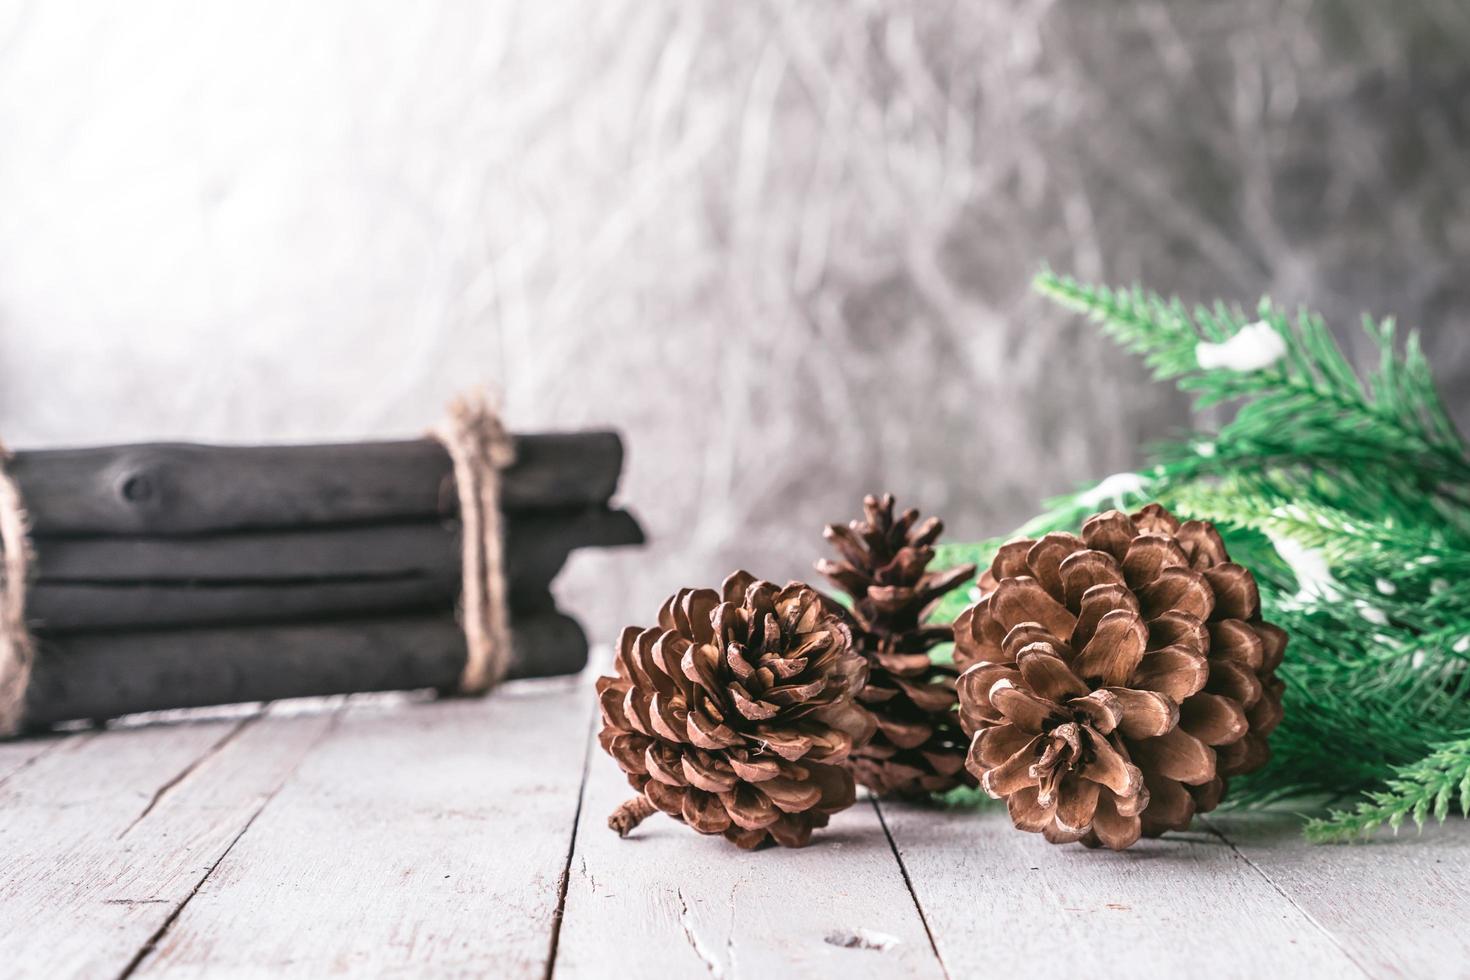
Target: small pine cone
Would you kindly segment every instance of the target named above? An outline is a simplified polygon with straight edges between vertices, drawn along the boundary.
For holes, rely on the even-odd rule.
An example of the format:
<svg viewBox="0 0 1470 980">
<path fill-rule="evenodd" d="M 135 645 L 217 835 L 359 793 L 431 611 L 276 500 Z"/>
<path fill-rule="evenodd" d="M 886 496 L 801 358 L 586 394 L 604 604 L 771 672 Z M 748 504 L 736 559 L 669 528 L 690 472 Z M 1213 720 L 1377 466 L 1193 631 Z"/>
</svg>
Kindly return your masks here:
<svg viewBox="0 0 1470 980">
<path fill-rule="evenodd" d="M 825 534 L 843 560 L 818 560 L 815 568 L 851 597 L 855 644 L 869 663 L 868 681 L 857 699 L 873 715 L 877 730 L 869 743 L 855 750 L 848 763 L 858 782 L 880 796 L 920 797 L 974 782 L 963 765 L 969 744 L 956 715 L 955 668 L 932 662 L 930 649 L 953 638 L 951 626 L 922 624 L 935 601 L 974 576 L 973 564 L 940 572 L 926 572 L 943 525 L 936 517 L 919 523 L 919 512 L 911 508 L 895 519 L 893 495 L 868 496 L 864 500 L 864 520 L 826 527 Z"/>
<path fill-rule="evenodd" d="M 817 592 L 798 582 L 782 588 L 739 571 L 725 581 L 721 591 L 683 589 L 664 603 L 654 629 L 628 627 L 620 637 L 614 674 L 597 681 L 603 724 L 598 739 L 641 795 L 615 810 L 608 824 L 624 836 L 656 808 L 704 834 L 720 834 L 745 849 L 771 841 L 790 847 L 806 845 L 813 830 L 855 801 L 854 779 L 843 765 L 853 748 L 872 735 L 872 722 L 853 700 L 864 681 L 865 662 L 853 649 L 850 629 Z"/>
<path fill-rule="evenodd" d="M 956 661 L 966 668 L 958 682 L 961 722 L 973 739 L 967 764 L 992 796 L 1006 799 L 1015 826 L 1059 843 L 1074 841 L 1122 849 L 1139 838 L 1187 828 L 1194 814 L 1213 810 L 1226 791 L 1226 777 L 1257 770 L 1270 758 L 1266 737 L 1280 721 L 1283 683 L 1274 676 L 1288 640 L 1284 630 L 1261 620 L 1258 590 L 1251 572 L 1231 562 L 1213 524 L 1179 520 L 1155 503 L 1130 517 L 1113 510 L 1087 519 L 1080 537 L 1059 533 L 1004 544 L 980 581 L 983 597 L 956 620 Z"/>
</svg>

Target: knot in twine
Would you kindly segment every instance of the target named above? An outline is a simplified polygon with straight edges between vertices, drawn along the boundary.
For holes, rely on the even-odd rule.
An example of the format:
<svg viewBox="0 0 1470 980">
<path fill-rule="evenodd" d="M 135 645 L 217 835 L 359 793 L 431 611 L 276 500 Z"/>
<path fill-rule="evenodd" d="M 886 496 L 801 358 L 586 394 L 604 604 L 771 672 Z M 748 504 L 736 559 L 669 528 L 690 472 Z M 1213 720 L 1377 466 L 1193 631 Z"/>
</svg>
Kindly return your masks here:
<svg viewBox="0 0 1470 980">
<path fill-rule="evenodd" d="M 505 677 L 511 655 L 501 515 L 499 471 L 515 462 L 514 445 L 489 397 L 481 391 L 454 399 L 447 417 L 431 434 L 444 445 L 452 460 L 461 517 L 463 538 L 461 618 L 468 651 L 460 682 L 461 694 L 481 694 Z"/>
<path fill-rule="evenodd" d="M 15 734 L 21 726 L 34 655 L 34 645 L 25 622 L 25 603 L 30 554 L 26 516 L 19 489 L 6 470 L 5 464 L 10 458 L 10 452 L 0 444 L 0 554 L 0 616 L 0 737 Z"/>
</svg>

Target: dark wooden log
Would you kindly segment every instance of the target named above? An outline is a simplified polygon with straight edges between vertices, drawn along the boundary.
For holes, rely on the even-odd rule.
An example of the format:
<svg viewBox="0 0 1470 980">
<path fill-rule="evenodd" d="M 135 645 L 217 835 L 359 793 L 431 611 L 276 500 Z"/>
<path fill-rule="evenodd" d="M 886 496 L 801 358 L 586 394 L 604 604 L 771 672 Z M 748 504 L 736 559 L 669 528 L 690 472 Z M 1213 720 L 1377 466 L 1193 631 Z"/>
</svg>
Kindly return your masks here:
<svg viewBox="0 0 1470 980">
<path fill-rule="evenodd" d="M 117 534 L 175 535 L 445 517 L 457 512 L 450 459 L 442 447 L 432 440 L 301 446 L 234 447 L 169 444 L 17 452 L 8 465 L 28 507 L 33 533 L 39 536 Z M 502 506 L 508 512 L 543 510 L 606 503 L 615 492 L 623 457 L 621 441 L 615 431 L 516 435 L 517 461 L 502 477 Z"/>
<path fill-rule="evenodd" d="M 136 712 L 344 693 L 431 688 L 452 693 L 467 657 L 463 633 L 449 613 L 434 615 L 239 629 L 194 629 L 124 633 L 82 633 L 42 638 L 27 696 L 27 724 L 35 728 L 77 719 L 105 719 Z M 549 612 L 513 622 L 511 678 L 575 673 L 587 663 L 587 640 L 579 625 L 568 616 Z"/>
<path fill-rule="evenodd" d="M 460 590 L 460 547 L 457 523 L 428 521 L 403 524 L 185 537 L 45 538 L 36 541 L 36 578 L 28 592 L 27 617 L 36 629 L 58 632 L 105 628 L 154 628 L 179 625 L 282 623 L 342 616 L 450 609 Z M 522 611 L 551 608 L 550 585 L 572 549 L 641 543 L 643 537 L 636 521 L 627 512 L 589 508 L 577 511 L 508 515 L 506 553 L 511 606 Z"/>
<path fill-rule="evenodd" d="M 419 576 L 458 577 L 461 559 L 460 528 L 457 521 L 422 521 L 183 537 L 135 536 L 73 538 L 34 537 L 34 578 L 39 581 L 76 582 L 279 582 L 321 578 Z M 642 542 L 641 530 L 628 512 L 598 508 L 507 515 L 505 549 L 508 560 L 560 554 L 583 546 L 611 546 Z"/>
<path fill-rule="evenodd" d="M 184 626 L 285 624 L 362 615 L 424 613 L 454 608 L 458 590 L 434 579 L 409 578 L 378 581 L 323 581 L 279 584 L 259 582 L 234 585 L 82 584 L 39 583 L 29 590 L 26 614 L 34 630 L 45 635 L 104 629 L 155 629 Z M 554 601 L 545 589 L 538 593 L 533 590 L 519 606 L 527 609 L 548 608 Z"/>
<path fill-rule="evenodd" d="M 34 538 L 34 577 L 38 582 L 141 583 L 300 581 L 327 578 L 455 577 L 458 573 L 460 558 L 458 522 L 428 521 L 204 535 L 187 537 L 131 536 L 72 538 Z M 537 538 L 507 530 L 507 554 L 514 533 L 520 543 L 538 544 Z"/>
</svg>

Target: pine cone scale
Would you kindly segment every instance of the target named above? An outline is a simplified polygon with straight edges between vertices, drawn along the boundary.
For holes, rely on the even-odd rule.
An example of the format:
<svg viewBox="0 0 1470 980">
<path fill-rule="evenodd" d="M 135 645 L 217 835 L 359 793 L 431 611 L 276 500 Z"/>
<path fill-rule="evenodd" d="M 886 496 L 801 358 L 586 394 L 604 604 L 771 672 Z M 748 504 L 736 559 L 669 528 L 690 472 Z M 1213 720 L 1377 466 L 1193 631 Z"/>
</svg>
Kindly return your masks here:
<svg viewBox="0 0 1470 980">
<path fill-rule="evenodd" d="M 1004 798 L 1024 788 L 1034 786 L 1039 789 L 1038 776 L 1030 771 L 1036 761 L 1042 741 L 1041 734 L 1032 734 L 1016 752 L 997 765 L 986 770 L 981 778 L 981 787 L 994 798 Z"/>
<path fill-rule="evenodd" d="M 732 821 L 725 805 L 711 790 L 702 793 L 694 792 L 685 793 L 681 801 L 680 816 L 687 824 L 697 831 L 704 834 L 719 834 L 725 832 L 731 825 Z"/>
<path fill-rule="evenodd" d="M 1146 773 L 1145 784 L 1150 793 L 1149 819 L 1166 826 L 1177 826 L 1181 823 L 1187 823 L 1195 813 L 1195 801 L 1183 783 L 1154 772 Z"/>
<path fill-rule="evenodd" d="M 1094 814 L 1090 834 L 1095 835 L 1098 842 L 1114 850 L 1122 850 L 1137 842 L 1141 835 L 1142 823 L 1141 818 L 1135 814 L 1124 814 L 1119 808 L 1115 798 L 1100 795 L 1098 805 Z"/>
<path fill-rule="evenodd" d="M 1204 743 L 1213 746 L 1230 744 L 1239 740 L 1248 732 L 1250 725 L 1246 711 L 1241 702 L 1215 694 L 1201 692 L 1187 699 L 1180 707 L 1179 727 Z"/>
<path fill-rule="evenodd" d="M 1059 829 L 1069 834 L 1085 834 L 1092 824 L 1101 793 L 1101 784 L 1069 774 L 1063 780 L 1058 794 L 1054 819 Z"/>
<path fill-rule="evenodd" d="M 1062 637 L 1070 635 L 1077 622 L 1077 617 L 1055 598 L 1034 578 L 1026 576 L 1003 580 L 991 597 L 990 614 L 1006 633 L 1022 623 L 1038 624 L 1053 636 Z"/>
<path fill-rule="evenodd" d="M 1121 686 L 1131 677 L 1142 659 L 1147 643 L 1147 630 L 1141 615 L 1128 609 L 1116 609 L 1105 614 L 1098 622 L 1096 628 L 1074 660 L 1077 673 L 1089 680 L 1096 680 L 1106 685 Z"/>
<path fill-rule="evenodd" d="M 1144 739 L 1163 735 L 1180 723 L 1180 707 L 1178 702 L 1159 692 L 1119 687 L 1112 687 L 1107 689 L 1119 702 L 1124 716 L 1118 727 L 1124 736 L 1135 739 Z"/>
<path fill-rule="evenodd" d="M 1138 764 L 1167 778 L 1191 785 L 1197 785 L 1211 781 L 1216 776 L 1216 755 L 1214 750 L 1181 728 L 1177 727 L 1163 735 L 1138 741 L 1130 749 Z"/>
<path fill-rule="evenodd" d="M 1054 808 L 1041 805 L 1038 800 L 1040 790 L 1034 785 L 1026 785 L 1006 797 L 1009 812 L 1016 827 L 1029 832 L 1040 832 L 1051 825 L 1054 815 Z"/>
<path fill-rule="evenodd" d="M 1092 754 L 1090 761 L 1083 754 L 1078 771 L 1082 777 L 1109 789 L 1118 797 L 1129 798 L 1136 796 L 1142 787 L 1142 773 L 1114 745 L 1092 729 L 1085 729 Z"/>
<path fill-rule="evenodd" d="M 1088 692 L 1088 688 L 1061 656 L 1056 645 L 1043 641 L 1026 645 L 1016 654 L 1022 680 L 1041 698 L 1053 701 L 1085 696 Z"/>
<path fill-rule="evenodd" d="M 1181 645 L 1173 645 L 1150 653 L 1142 659 L 1132 678 L 1131 685 L 1138 690 L 1155 692 L 1168 697 L 1176 703 L 1181 703 L 1204 687 L 1210 674 L 1210 664 L 1204 655 L 1195 653 Z"/>
</svg>

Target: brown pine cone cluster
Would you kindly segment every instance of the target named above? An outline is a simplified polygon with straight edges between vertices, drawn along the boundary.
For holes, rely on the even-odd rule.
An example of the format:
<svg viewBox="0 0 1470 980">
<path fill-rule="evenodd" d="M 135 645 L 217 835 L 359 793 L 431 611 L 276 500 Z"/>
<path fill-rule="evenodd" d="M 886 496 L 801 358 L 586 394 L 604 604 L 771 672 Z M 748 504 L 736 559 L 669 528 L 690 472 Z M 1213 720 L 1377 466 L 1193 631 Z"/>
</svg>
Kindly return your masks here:
<svg viewBox="0 0 1470 980">
<path fill-rule="evenodd" d="M 721 591 L 683 589 L 664 603 L 655 628 L 626 628 L 619 641 L 615 674 L 597 681 L 603 723 L 599 743 L 620 765 L 639 796 L 620 807 L 608 821 L 621 835 L 658 809 L 704 834 L 719 834 L 746 849 L 769 842 L 800 847 L 834 814 L 855 802 L 854 778 L 844 765 L 854 747 L 872 736 L 872 719 L 853 700 L 865 680 L 865 661 L 853 648 L 850 627 L 823 596 L 800 582 L 781 587 L 738 571 L 724 582 Z"/>
<path fill-rule="evenodd" d="M 1180 522 L 1156 503 L 1129 517 L 1115 510 L 1092 516 L 1079 537 L 1063 533 L 1005 544 L 979 582 L 984 597 L 955 623 L 956 661 L 966 669 L 958 681 L 961 723 L 973 739 L 967 764 L 992 796 L 1006 799 L 1014 825 L 1057 843 L 1077 841 L 1121 850 L 1139 838 L 1188 827 L 1194 814 L 1212 810 L 1224 795 L 1227 777 L 1256 770 L 1270 758 L 1266 737 L 1280 721 L 1283 684 L 1274 676 L 1288 640 L 1283 630 L 1261 620 L 1257 585 L 1249 571 L 1231 562 L 1214 525 L 1199 521 Z"/>
<path fill-rule="evenodd" d="M 951 625 L 924 625 L 926 614 L 938 599 L 974 576 L 973 564 L 937 573 L 926 571 L 944 525 L 934 517 L 919 523 L 919 511 L 911 509 L 896 517 L 894 496 L 868 496 L 864 500 L 864 520 L 826 527 L 825 536 L 837 550 L 841 560 L 819 559 L 815 568 L 850 596 L 856 646 L 868 662 L 868 681 L 857 698 L 875 719 L 876 731 L 870 742 L 855 749 L 848 762 L 858 782 L 880 796 L 920 797 L 974 782 L 964 767 L 969 741 L 957 721 L 954 667 L 934 663 L 929 653 L 935 645 L 952 640 Z"/>
</svg>

